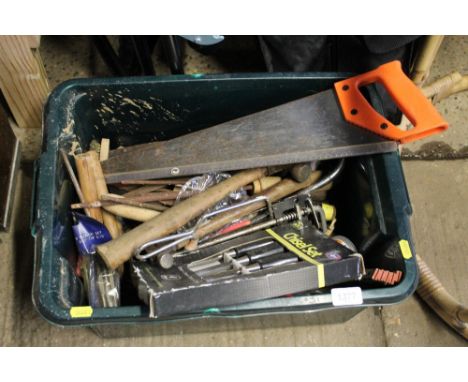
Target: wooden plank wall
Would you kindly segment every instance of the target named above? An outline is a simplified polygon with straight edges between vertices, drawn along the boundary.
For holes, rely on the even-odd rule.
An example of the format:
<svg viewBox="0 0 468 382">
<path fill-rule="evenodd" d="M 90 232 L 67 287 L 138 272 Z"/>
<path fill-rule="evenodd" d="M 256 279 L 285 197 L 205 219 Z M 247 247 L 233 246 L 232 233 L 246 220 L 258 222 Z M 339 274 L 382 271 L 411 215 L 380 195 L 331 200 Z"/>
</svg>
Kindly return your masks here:
<svg viewBox="0 0 468 382">
<path fill-rule="evenodd" d="M 0 36 L 0 89 L 13 116 L 18 126 L 24 128 L 41 128 L 42 113 L 42 109 L 47 96 L 49 92 L 49 88 L 45 71 L 38 51 L 40 40 L 40 36 Z"/>
</svg>

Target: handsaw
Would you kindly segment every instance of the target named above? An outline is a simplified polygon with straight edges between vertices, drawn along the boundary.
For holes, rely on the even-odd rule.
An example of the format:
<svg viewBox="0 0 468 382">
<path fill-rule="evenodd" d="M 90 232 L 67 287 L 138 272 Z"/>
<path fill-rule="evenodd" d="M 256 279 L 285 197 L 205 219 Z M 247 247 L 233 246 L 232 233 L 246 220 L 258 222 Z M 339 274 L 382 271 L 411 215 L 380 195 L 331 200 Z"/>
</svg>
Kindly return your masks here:
<svg viewBox="0 0 468 382">
<path fill-rule="evenodd" d="M 447 129 L 448 125 L 423 94 L 403 72 L 399 61 L 393 61 L 366 73 L 337 82 L 332 89 L 309 96 L 166 141 L 136 146 L 126 152 L 113 156 L 102 163 L 106 181 L 112 183 L 133 179 L 152 179 L 191 175 L 216 171 L 225 171 L 314 161 L 396 151 L 399 143 L 409 142 Z M 395 103 L 414 126 L 409 131 L 403 131 L 376 111 L 363 95 L 359 88 L 376 83 L 383 85 Z"/>
</svg>

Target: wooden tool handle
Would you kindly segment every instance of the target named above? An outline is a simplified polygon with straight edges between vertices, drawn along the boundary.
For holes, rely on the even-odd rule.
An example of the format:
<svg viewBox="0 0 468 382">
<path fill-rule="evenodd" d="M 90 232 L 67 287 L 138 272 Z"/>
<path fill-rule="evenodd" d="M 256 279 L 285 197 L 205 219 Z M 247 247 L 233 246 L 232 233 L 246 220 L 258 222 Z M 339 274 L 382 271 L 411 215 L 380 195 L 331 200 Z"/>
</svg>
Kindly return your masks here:
<svg viewBox="0 0 468 382">
<path fill-rule="evenodd" d="M 312 171 L 311 164 L 309 163 L 300 163 L 302 164 L 297 164 L 292 167 L 290 171 L 291 176 L 294 181 L 298 182 L 305 182 L 308 178 L 310 175 Z"/>
<path fill-rule="evenodd" d="M 420 49 L 420 50 L 417 54 L 413 68 L 411 78 L 417 86 L 422 86 L 429 76 L 430 70 L 444 38 L 444 36 L 440 35 L 433 35 L 425 37 L 424 45 Z"/>
<path fill-rule="evenodd" d="M 176 200 L 179 193 L 178 191 L 163 191 L 159 192 L 152 192 L 145 194 L 132 196 L 132 197 L 135 201 L 144 202 L 156 202 L 168 200 Z"/>
<path fill-rule="evenodd" d="M 80 183 L 83 188 L 82 178 L 85 181 L 87 190 L 93 192 L 94 200 L 88 200 L 93 201 L 100 199 L 101 196 L 108 193 L 108 191 L 97 152 L 92 150 L 82 154 L 81 154 L 76 157 L 77 161 L 77 167 L 80 178 Z M 122 228 L 121 224 L 113 214 L 107 211 L 103 211 L 99 209 L 92 209 L 91 211 L 101 218 L 101 220 L 109 231 L 111 237 L 114 239 L 122 235 Z M 78 168 L 78 162 L 80 164 L 81 172 Z M 83 189 L 83 193 L 85 194 L 85 190 Z"/>
<path fill-rule="evenodd" d="M 98 194 L 97 185 L 95 179 L 93 162 L 91 158 L 94 155 L 89 153 L 83 153 L 85 154 L 80 154 L 75 157 L 75 161 L 79 182 L 84 200 L 85 203 L 90 203 L 95 201 L 99 199 Z M 99 208 L 90 208 L 86 210 L 87 215 L 93 218 L 102 223 L 103 223 L 103 219 L 102 210 Z"/>
<path fill-rule="evenodd" d="M 97 246 L 97 250 L 107 265 L 112 269 L 114 269 L 132 257 L 134 250 L 141 245 L 153 239 L 160 238 L 166 235 L 171 234 L 194 218 L 200 215 L 232 192 L 266 175 L 266 168 L 259 168 L 240 172 L 233 176 L 209 188 L 205 191 L 181 202 L 152 219 L 125 233 L 121 237 L 101 245 Z"/>
<path fill-rule="evenodd" d="M 427 98 L 431 98 L 433 103 L 436 103 L 438 99 L 446 98 L 445 94 L 449 93 L 455 84 L 462 80 L 462 75 L 458 72 L 455 71 L 443 77 L 442 77 L 428 85 L 422 88 L 422 92 Z"/>
<path fill-rule="evenodd" d="M 137 196 L 144 195 L 157 191 L 166 190 L 164 185 L 151 185 L 149 186 L 145 186 L 139 187 L 136 189 L 127 192 L 122 196 L 129 197 L 133 197 Z"/>
<path fill-rule="evenodd" d="M 455 71 L 435 81 L 429 85 L 424 87 L 422 90 L 425 96 L 430 99 L 434 104 L 445 98 L 449 97 L 451 95 L 468 89 L 468 76 L 462 76 L 460 73 Z"/>
<path fill-rule="evenodd" d="M 209 222 L 198 229 L 195 234 L 195 238 L 202 238 L 208 234 L 216 231 L 228 224 L 261 208 L 265 207 L 266 203 L 263 199 L 259 201 L 241 208 L 226 212 L 214 218 Z M 275 185 L 269 188 L 264 192 L 262 194 L 268 197 L 271 202 L 277 201 L 300 190 L 310 186 L 318 180 L 320 176 L 320 171 L 315 171 L 309 175 L 305 182 L 300 183 L 296 182 L 291 179 L 284 179 Z M 195 249 L 185 247 L 189 250 Z"/>
<path fill-rule="evenodd" d="M 101 201 L 108 205 L 119 204 L 127 205 L 156 211 L 161 212 L 169 208 L 159 203 L 146 203 L 130 198 L 125 197 L 121 195 L 115 194 L 105 194 L 101 196 Z"/>
<path fill-rule="evenodd" d="M 103 138 L 102 140 L 101 138 L 101 143 L 100 147 L 99 158 L 100 162 L 107 160 L 109 156 L 110 146 L 110 140 L 107 138 Z"/>
<path fill-rule="evenodd" d="M 269 177 L 264 177 L 260 179 L 253 182 L 253 194 L 259 194 L 263 192 L 267 189 L 273 186 L 281 181 L 281 177 L 277 176 L 267 176 Z"/>
<path fill-rule="evenodd" d="M 82 193 L 84 198 L 84 202 L 90 203 L 99 199 L 100 195 L 107 192 L 107 187 L 105 183 L 98 155 L 96 151 L 90 151 L 86 153 L 77 155 L 75 161 Z M 113 215 L 99 208 L 86 208 L 87 215 L 95 219 L 104 224 L 109 231 L 112 238 L 116 238 L 122 234 L 122 228 L 120 224 Z M 121 275 L 123 272 L 123 267 L 119 267 L 118 271 Z"/>
<path fill-rule="evenodd" d="M 421 257 L 416 256 L 420 274 L 420 279 L 417 291 L 419 295 L 442 319 L 468 341 L 468 308 L 459 303 L 450 295 L 437 278 L 431 271 Z"/>
<path fill-rule="evenodd" d="M 115 215 L 132 220 L 140 222 L 145 222 L 152 219 L 160 214 L 160 212 L 154 210 L 133 206 L 120 204 L 120 205 L 114 204 L 116 205 L 104 205 L 103 208 L 104 210 L 109 212 L 114 215 Z"/>
</svg>

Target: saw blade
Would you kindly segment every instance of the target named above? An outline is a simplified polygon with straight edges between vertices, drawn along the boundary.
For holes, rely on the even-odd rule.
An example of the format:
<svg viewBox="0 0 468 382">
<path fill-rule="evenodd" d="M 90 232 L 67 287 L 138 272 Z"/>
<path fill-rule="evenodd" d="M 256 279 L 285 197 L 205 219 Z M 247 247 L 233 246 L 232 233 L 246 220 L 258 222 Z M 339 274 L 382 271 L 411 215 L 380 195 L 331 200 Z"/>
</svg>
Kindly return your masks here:
<svg viewBox="0 0 468 382">
<path fill-rule="evenodd" d="M 141 150 L 132 150 L 113 156 L 102 163 L 107 182 L 112 183 L 133 179 L 150 179 L 185 176 L 217 171 L 228 171 L 259 167 L 282 165 L 395 151 L 397 144 L 378 135 L 351 124 L 344 119 L 333 89 L 319 93 L 293 101 L 208 128 L 163 142 L 141 145 Z"/>
</svg>

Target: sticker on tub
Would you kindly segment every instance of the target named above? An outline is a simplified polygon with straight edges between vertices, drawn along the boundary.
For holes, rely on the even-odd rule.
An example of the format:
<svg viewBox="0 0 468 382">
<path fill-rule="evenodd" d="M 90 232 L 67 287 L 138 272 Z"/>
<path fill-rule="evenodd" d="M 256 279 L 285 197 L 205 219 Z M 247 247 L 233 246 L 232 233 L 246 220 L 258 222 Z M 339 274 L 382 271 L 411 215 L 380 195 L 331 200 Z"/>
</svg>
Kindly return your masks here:
<svg viewBox="0 0 468 382">
<path fill-rule="evenodd" d="M 349 287 L 345 288 L 335 288 L 331 289 L 332 302 L 333 306 L 346 306 L 361 305 L 363 302 L 362 291 L 360 287 Z"/>
</svg>

